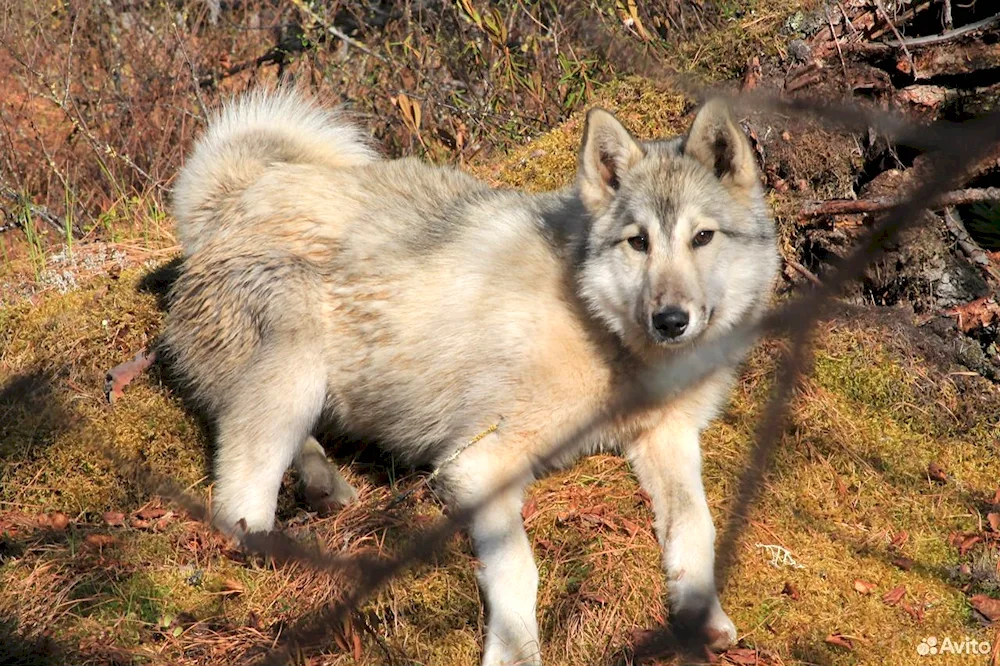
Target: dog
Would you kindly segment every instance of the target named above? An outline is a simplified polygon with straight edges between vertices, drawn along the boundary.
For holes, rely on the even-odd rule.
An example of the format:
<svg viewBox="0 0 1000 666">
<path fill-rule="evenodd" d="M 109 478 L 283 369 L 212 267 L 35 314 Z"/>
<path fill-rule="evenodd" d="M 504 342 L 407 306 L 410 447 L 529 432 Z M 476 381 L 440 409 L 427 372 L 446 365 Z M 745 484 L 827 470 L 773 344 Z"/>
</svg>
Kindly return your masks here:
<svg viewBox="0 0 1000 666">
<path fill-rule="evenodd" d="M 294 463 L 308 496 L 339 506 L 356 496 L 313 435 L 321 423 L 376 442 L 408 464 L 433 466 L 450 505 L 478 508 L 468 525 L 488 614 L 482 665 L 541 664 L 536 611 L 538 575 L 521 517 L 524 488 L 541 474 L 599 450 L 625 455 L 653 504 L 673 623 L 718 650 L 734 644 L 737 631 L 718 601 L 713 572 L 715 532 L 701 478 L 700 434 L 727 399 L 739 363 L 713 370 L 666 403 L 613 419 L 571 448 L 552 451 L 583 421 L 601 412 L 649 367 L 685 355 L 762 316 L 778 269 L 775 226 L 763 198 L 758 169 L 749 142 L 724 101 L 709 101 L 698 111 L 685 137 L 639 141 L 608 111 L 592 108 L 586 116 L 575 181 L 564 189 L 537 194 L 493 188 L 459 170 L 410 158 L 382 160 L 360 128 L 296 92 L 252 92 L 224 107 L 199 139 L 176 181 L 172 204 L 183 249 L 182 270 L 171 292 L 162 348 L 217 425 L 213 520 L 232 534 L 271 530 L 283 472 Z"/>
</svg>

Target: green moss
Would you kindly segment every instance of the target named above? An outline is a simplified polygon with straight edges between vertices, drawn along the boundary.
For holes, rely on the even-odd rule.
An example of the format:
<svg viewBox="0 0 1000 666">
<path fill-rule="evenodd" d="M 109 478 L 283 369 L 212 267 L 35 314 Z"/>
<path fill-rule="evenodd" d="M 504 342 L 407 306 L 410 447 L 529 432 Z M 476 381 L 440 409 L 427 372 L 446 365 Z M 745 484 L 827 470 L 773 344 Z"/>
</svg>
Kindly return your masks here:
<svg viewBox="0 0 1000 666">
<path fill-rule="evenodd" d="M 111 409 L 103 395 L 105 372 L 151 343 L 162 318 L 154 297 L 137 291 L 141 271 L 128 271 L 119 279 L 98 278 L 78 291 L 64 295 L 50 294 L 4 311 L 0 335 L 8 339 L 0 369 L 0 385 L 7 386 L 0 408 L 5 415 L 0 426 L 0 456 L 6 463 L 0 471 L 0 500 L 46 507 L 70 513 L 127 509 L 148 497 L 148 491 L 138 487 L 123 463 L 139 456 L 146 464 L 187 486 L 205 475 L 205 456 L 200 432 L 190 414 L 159 384 L 156 373 L 138 379 L 127 390 L 127 398 Z"/>
<path fill-rule="evenodd" d="M 839 349 L 825 349 L 818 351 L 815 358 L 814 375 L 816 382 L 825 389 L 844 396 L 861 406 L 877 410 L 890 410 L 913 399 L 913 376 L 902 367 L 897 359 L 891 358 L 879 345 L 871 345 L 865 340 L 857 340 L 857 345 Z"/>
<path fill-rule="evenodd" d="M 481 168 L 477 170 L 479 174 L 493 179 L 507 186 L 534 191 L 547 191 L 564 187 L 570 183 L 576 170 L 577 155 L 584 125 L 584 113 L 580 112 L 574 115 L 563 124 L 511 153 L 496 172 Z M 691 107 L 690 101 L 679 93 L 657 89 L 651 82 L 637 77 L 630 77 L 610 83 L 599 90 L 589 107 L 602 106 L 617 114 L 619 118 L 635 136 L 642 139 L 663 138 L 677 135 L 685 132 L 684 115 Z"/>
</svg>

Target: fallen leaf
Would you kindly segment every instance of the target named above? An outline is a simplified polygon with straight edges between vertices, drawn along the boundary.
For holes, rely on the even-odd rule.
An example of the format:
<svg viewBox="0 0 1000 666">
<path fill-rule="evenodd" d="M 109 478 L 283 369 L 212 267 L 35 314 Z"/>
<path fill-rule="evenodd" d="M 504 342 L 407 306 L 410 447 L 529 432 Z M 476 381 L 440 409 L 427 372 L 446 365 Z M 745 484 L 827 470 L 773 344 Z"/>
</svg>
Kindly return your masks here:
<svg viewBox="0 0 1000 666">
<path fill-rule="evenodd" d="M 635 655 L 640 655 L 646 658 L 651 658 L 662 654 L 664 643 L 664 635 L 662 631 L 658 630 L 652 630 L 636 629 L 631 632 L 631 640 Z"/>
<path fill-rule="evenodd" d="M 908 603 L 904 602 L 899 605 L 906 613 L 908 613 L 915 622 L 922 622 L 925 614 L 923 605 L 914 606 Z"/>
<path fill-rule="evenodd" d="M 984 297 L 962 305 L 957 306 L 951 310 L 945 313 L 950 316 L 956 316 L 958 320 L 958 326 L 963 333 L 968 333 L 980 328 L 986 328 L 1000 319 L 1000 307 L 992 298 Z"/>
<path fill-rule="evenodd" d="M 556 522 L 558 525 L 562 525 L 566 524 L 577 517 L 577 510 L 570 510 L 565 512 L 561 512 L 556 515 Z"/>
<path fill-rule="evenodd" d="M 759 57 L 755 56 L 749 61 L 741 82 L 741 90 L 744 92 L 755 89 L 758 86 L 762 73 Z"/>
<path fill-rule="evenodd" d="M 977 534 L 972 534 L 964 537 L 959 546 L 959 551 L 961 555 L 965 555 L 975 544 L 982 540 L 982 536 Z"/>
<path fill-rule="evenodd" d="M 101 548 L 115 544 L 116 540 L 112 535 L 96 534 L 92 533 L 87 535 L 85 538 L 85 544 L 97 548 Z"/>
<path fill-rule="evenodd" d="M 913 567 L 914 563 L 912 559 L 905 557 L 897 557 L 892 560 L 892 564 L 905 571 L 909 571 Z"/>
<path fill-rule="evenodd" d="M 853 585 L 855 590 L 859 593 L 863 595 L 868 595 L 877 588 L 876 584 L 864 581 L 860 579 L 855 579 Z"/>
<path fill-rule="evenodd" d="M 236 595 L 241 594 L 246 590 L 242 583 L 234 579 L 228 578 L 223 581 L 220 593 L 227 595 Z"/>
<path fill-rule="evenodd" d="M 932 462 L 928 464 L 927 474 L 930 479 L 940 484 L 945 484 L 948 480 L 947 474 L 942 466 L 936 462 Z"/>
<path fill-rule="evenodd" d="M 50 517 L 50 525 L 53 530 L 63 531 L 69 526 L 69 518 L 64 513 L 58 512 L 53 512 Z"/>
<path fill-rule="evenodd" d="M 125 518 L 124 514 L 120 512 L 112 512 L 110 511 L 103 514 L 103 519 L 106 524 L 110 526 L 119 526 L 124 524 Z"/>
<path fill-rule="evenodd" d="M 353 652 L 353 658 L 356 663 L 360 663 L 363 657 L 361 637 L 359 633 L 355 632 L 352 634 Z"/>
<path fill-rule="evenodd" d="M 611 530 L 616 531 L 618 530 L 618 525 L 611 519 L 605 517 L 599 513 L 595 513 L 589 510 L 580 512 L 579 516 L 580 520 L 590 524 L 604 526 Z"/>
<path fill-rule="evenodd" d="M 762 663 L 761 658 L 756 649 L 744 648 L 733 648 L 728 650 L 722 655 L 725 660 L 741 666 L 755 666 Z"/>
<path fill-rule="evenodd" d="M 154 520 L 162 517 L 168 513 L 168 510 L 160 507 L 147 507 L 138 511 L 135 515 L 139 518 L 145 520 Z"/>
<path fill-rule="evenodd" d="M 845 648 L 853 651 L 854 647 L 853 641 L 848 637 L 837 633 L 828 635 L 825 639 L 825 643 Z"/>
<path fill-rule="evenodd" d="M 522 507 L 521 514 L 524 524 L 527 525 L 538 511 L 537 502 L 533 499 L 529 499 Z"/>
<path fill-rule="evenodd" d="M 898 604 L 906 594 L 906 590 L 905 585 L 900 585 L 885 593 L 882 598 L 883 603 L 889 606 L 894 606 Z"/>
<path fill-rule="evenodd" d="M 785 582 L 784 586 L 782 590 L 782 594 L 787 596 L 794 601 L 799 600 L 800 596 L 799 592 L 793 584 L 789 582 Z"/>
<path fill-rule="evenodd" d="M 399 110 L 405 126 L 413 133 L 419 135 L 422 116 L 422 110 L 420 102 L 407 96 L 403 93 L 402 93 L 389 99 Z"/>
<path fill-rule="evenodd" d="M 908 540 L 909 536 L 908 531 L 901 531 L 895 534 L 894 534 L 890 542 L 890 546 L 897 549 L 901 547 Z"/>
<path fill-rule="evenodd" d="M 970 602 L 974 609 L 980 613 L 992 623 L 1000 620 L 1000 599 L 996 599 L 983 594 L 979 594 L 971 597 Z"/>
<path fill-rule="evenodd" d="M 992 512 L 987 515 L 987 520 L 993 532 L 1000 532 L 1000 513 Z"/>
<path fill-rule="evenodd" d="M 630 537 L 636 535 L 642 528 L 637 524 L 625 518 L 621 518 L 620 521 L 625 529 L 628 533 Z"/>
<path fill-rule="evenodd" d="M 156 359 L 156 354 L 142 349 L 137 353 L 133 359 L 118 365 L 107 372 L 105 380 L 105 395 L 108 402 L 112 404 L 124 395 L 124 388 L 153 364 Z"/>
</svg>

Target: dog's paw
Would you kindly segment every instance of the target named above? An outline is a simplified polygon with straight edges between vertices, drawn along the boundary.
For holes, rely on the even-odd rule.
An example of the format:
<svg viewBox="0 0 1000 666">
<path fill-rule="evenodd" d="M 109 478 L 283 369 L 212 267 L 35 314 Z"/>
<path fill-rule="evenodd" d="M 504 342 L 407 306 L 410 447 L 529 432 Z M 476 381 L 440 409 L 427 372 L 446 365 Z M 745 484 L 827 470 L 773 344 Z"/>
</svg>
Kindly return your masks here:
<svg viewBox="0 0 1000 666">
<path fill-rule="evenodd" d="M 482 666 L 541 666 L 541 658 L 537 636 L 530 631 L 503 631 L 503 638 L 488 630 L 483 654 Z"/>
<path fill-rule="evenodd" d="M 684 643 L 702 645 L 713 651 L 720 652 L 732 647 L 737 642 L 737 632 L 734 624 L 723 610 L 715 594 L 695 594 L 685 599 L 683 605 L 675 606 L 671 613 L 671 621 L 676 637 Z"/>
<path fill-rule="evenodd" d="M 735 625 L 721 608 L 717 606 L 717 613 L 713 614 L 702 628 L 702 632 L 706 647 L 713 651 L 720 652 L 728 649 L 737 643 L 737 631 Z"/>
<path fill-rule="evenodd" d="M 335 477 L 326 479 L 322 482 L 306 485 L 303 489 L 303 496 L 310 508 L 323 517 L 331 515 L 357 499 L 358 495 L 357 490 L 338 475 Z"/>
<path fill-rule="evenodd" d="M 498 651 L 489 652 L 485 653 L 481 666 L 541 666 L 542 663 L 537 650 L 531 653 L 502 653 Z"/>
</svg>

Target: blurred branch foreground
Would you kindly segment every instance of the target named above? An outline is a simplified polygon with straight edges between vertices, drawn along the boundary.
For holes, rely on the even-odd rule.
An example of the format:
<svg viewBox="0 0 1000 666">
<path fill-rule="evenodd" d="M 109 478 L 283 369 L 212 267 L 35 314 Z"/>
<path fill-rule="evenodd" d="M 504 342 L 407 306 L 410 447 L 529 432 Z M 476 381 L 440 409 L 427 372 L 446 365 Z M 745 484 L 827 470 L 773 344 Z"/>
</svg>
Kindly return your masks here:
<svg viewBox="0 0 1000 666">
<path fill-rule="evenodd" d="M 59 244 L 86 257 L 86 243 L 99 240 L 145 261 L 174 248 L 164 206 L 169 180 L 209 109 L 230 93 L 274 80 L 308 86 L 327 99 L 346 102 L 392 154 L 418 152 L 434 160 L 458 162 L 511 186 L 550 186 L 530 170 L 546 171 L 546 142 L 500 174 L 485 167 L 487 155 L 556 126 L 610 87 L 623 107 L 682 96 L 681 109 L 710 93 L 728 95 L 747 123 L 782 226 L 787 295 L 758 328 L 736 331 L 716 345 L 643 378 L 606 413 L 580 424 L 579 437 L 614 416 L 670 397 L 743 350 L 756 335 L 767 334 L 776 359 L 768 401 L 755 413 L 754 442 L 734 466 L 718 548 L 718 579 L 728 590 L 746 552 L 744 537 L 780 452 L 794 398 L 817 390 L 804 379 L 816 362 L 815 323 L 843 320 L 837 297 L 878 306 L 908 303 L 918 318 L 977 352 L 961 372 L 995 378 L 995 336 L 1000 314 L 995 302 L 996 178 L 1000 115 L 985 112 L 995 92 L 995 20 L 981 9 L 933 3 L 753 3 L 753 12 L 681 3 L 557 7 L 549 3 L 340 3 L 311 3 L 165 3 L 154 6 L 70 1 L 54 8 L 8 3 L 0 52 L 6 95 L 0 110 L 5 149 L 0 167 L 0 201 L 9 221 L 1 238 L 10 271 L 23 259 L 39 281 Z M 477 506 L 416 529 L 428 516 L 401 521 L 380 502 L 330 519 L 341 543 L 321 547 L 296 532 L 255 537 L 239 552 L 205 529 L 186 533 L 193 552 L 219 556 L 284 577 L 271 607 L 291 588 L 316 589 L 323 602 L 288 611 L 272 634 L 248 614 L 239 630 L 212 627 L 212 637 L 177 616 L 149 618 L 172 663 L 203 663 L 219 634 L 241 646 L 232 663 L 322 663 L 306 656 L 335 644 L 343 660 L 410 663 L 404 644 L 389 646 L 366 605 L 416 566 L 439 563 L 454 549 L 454 536 Z M 129 521 L 134 530 L 167 530 L 174 510 L 194 520 L 207 519 L 206 504 L 163 465 L 97 438 L 94 445 L 142 498 L 169 498 L 169 508 L 140 507 Z M 73 361 L 39 367 L 37 376 L 8 381 L 0 405 L 10 440 L 40 426 L 26 417 L 45 387 L 62 378 L 76 386 Z M 657 657 L 703 658 L 701 647 L 670 632 L 661 613 L 658 629 L 637 633 L 628 649 L 599 657 L 608 664 Z M 5 537 L 0 565 L 43 551 L 70 523 L 61 511 L 40 532 L 0 520 L 4 534 L 32 534 L 24 549 Z M 118 528 L 127 518 L 112 511 L 94 517 L 83 506 L 73 520 L 87 549 L 109 568 L 113 543 L 82 527 L 94 523 Z M 921 228 L 955 242 L 936 278 L 906 274 L 924 243 Z M 138 320 L 118 326 L 106 348 L 121 361 L 156 332 L 153 322 Z M 961 557 L 979 547 L 992 567 L 1000 518 L 984 527 L 955 538 Z M 357 511 L 403 525 L 393 556 L 384 556 Z M 783 663 L 779 655 L 745 644 L 722 657 L 732 663 Z M 998 589 L 968 598 L 975 615 L 993 622 Z M 970 591 L 990 591 L 978 560 L 957 574 Z M 832 633 L 814 642 L 850 653 L 860 641 L 850 633 Z M 91 663 L 132 663 L 129 650 L 84 651 Z M 2 362 L 16 366 L 22 354 L 4 326 Z M 239 580 L 227 579 L 214 594 L 233 598 L 248 592 Z M 31 461 L 5 448 L 12 480 Z M 722 87 L 697 75 L 706 68 L 740 80 Z M 952 484 L 945 470 L 927 468 L 926 483 Z M 917 625 L 931 606 L 914 601 L 907 612 Z M 576 598 L 602 604 L 585 590 L 587 574 L 579 574 Z M 58 652 L 42 641 L 25 648 L 25 654 Z M 890 102 L 921 122 L 877 109 Z M 30 604 L 23 604 L 14 623 L 31 624 Z M 816 646 L 789 657 L 815 663 Z M 807 442 L 810 455 L 830 466 L 829 457 Z M 20 511 L 24 497 L 4 494 L 4 501 Z M 835 470 L 833 486 L 842 497 L 850 494 Z M 642 76 L 643 84 L 618 84 L 625 74 Z M 901 549 L 909 537 L 892 534 L 890 548 Z M 616 622 L 636 628 L 641 620 L 623 614 Z M 114 413 L 120 415 L 136 392 L 124 395 Z M 979 498 L 985 514 L 996 517 L 998 508 Z M 347 548 L 354 529 L 364 545 Z M 866 99 L 831 104 L 854 93 Z M 791 133 L 817 142 L 796 145 Z M 962 416 L 946 406 L 962 432 Z M 910 604 L 888 595 L 884 605 Z M 68 565 L 64 577 L 85 577 Z M 458 601 L 448 614 L 470 610 Z M 817 374 L 829 371 L 820 353 Z M 93 390 L 72 388 L 87 401 Z M 128 419 L 142 421 L 141 405 Z"/>
</svg>

